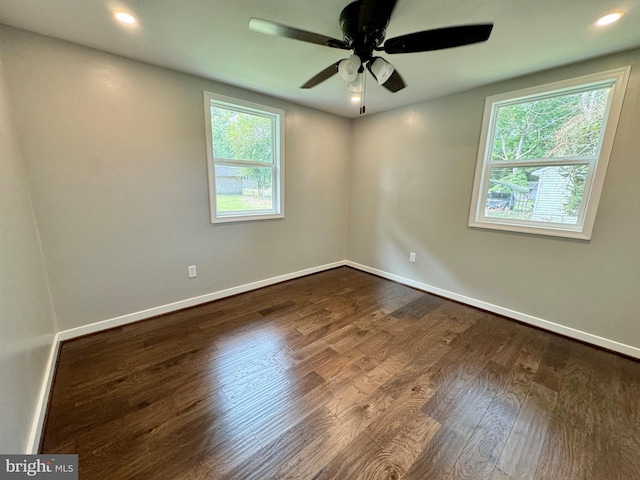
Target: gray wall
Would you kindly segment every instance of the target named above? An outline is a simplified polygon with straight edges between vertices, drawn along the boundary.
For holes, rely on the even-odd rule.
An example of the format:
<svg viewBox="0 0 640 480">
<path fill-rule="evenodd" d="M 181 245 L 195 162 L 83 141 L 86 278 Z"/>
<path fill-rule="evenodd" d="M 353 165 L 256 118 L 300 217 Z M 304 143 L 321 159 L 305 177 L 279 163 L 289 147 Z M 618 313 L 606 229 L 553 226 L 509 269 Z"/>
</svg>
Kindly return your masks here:
<svg viewBox="0 0 640 480">
<path fill-rule="evenodd" d="M 5 57 L 6 75 L 29 179 L 60 329 L 67 329 L 220 290 L 345 259 L 346 253 L 347 179 L 351 126 L 348 120 L 203 79 L 133 61 L 12 28 L 0 27 L 0 51 Z M 286 218 L 281 220 L 211 226 L 208 211 L 203 90 L 269 105 L 286 110 L 285 138 Z M 187 265 L 198 265 L 198 278 L 187 279 Z"/>
<path fill-rule="evenodd" d="M 640 294 L 640 223 L 638 213 L 640 202 L 640 142 L 640 49 L 496 84 L 390 112 L 359 119 L 354 122 L 353 161 L 351 176 L 348 258 L 353 261 L 423 283 L 640 348 Z M 632 72 L 591 241 L 576 241 L 471 228 L 467 226 L 484 103 L 487 96 L 617 67 L 631 64 Z M 417 252 L 416 264 L 408 263 L 409 251 Z"/>
<path fill-rule="evenodd" d="M 38 235 L 27 180 L 16 137 L 4 77 L 4 69 L 0 56 L 0 386 L 0 453 L 24 453 L 27 449 L 27 440 L 45 371 L 55 326 Z"/>
</svg>

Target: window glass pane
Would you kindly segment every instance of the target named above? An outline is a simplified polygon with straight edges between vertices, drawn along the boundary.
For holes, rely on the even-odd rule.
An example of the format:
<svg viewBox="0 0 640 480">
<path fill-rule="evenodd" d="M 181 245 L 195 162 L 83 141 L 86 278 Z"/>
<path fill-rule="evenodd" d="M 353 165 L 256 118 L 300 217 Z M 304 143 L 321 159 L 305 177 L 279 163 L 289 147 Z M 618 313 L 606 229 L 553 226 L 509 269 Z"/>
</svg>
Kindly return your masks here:
<svg viewBox="0 0 640 480">
<path fill-rule="evenodd" d="M 531 159 L 543 159 L 569 157 L 582 157 L 595 158 L 599 153 L 601 133 L 610 88 L 599 89 L 514 104 L 499 106 L 496 111 L 496 125 L 492 151 L 492 161 L 513 161 Z"/>
<path fill-rule="evenodd" d="M 217 165 L 215 169 L 216 179 L 216 203 L 218 212 L 238 212 L 268 210 L 274 210 L 273 197 L 273 174 L 271 168 L 250 168 L 223 166 Z"/>
<path fill-rule="evenodd" d="M 211 105 L 211 112 L 213 148 L 215 158 L 273 163 L 273 119 L 266 117 L 223 108 Z"/>
<path fill-rule="evenodd" d="M 578 217 L 588 170 L 588 165 L 557 166 L 517 168 L 492 168 L 490 178 L 485 207 L 485 217 L 556 223 L 574 225 L 578 224 Z"/>
</svg>

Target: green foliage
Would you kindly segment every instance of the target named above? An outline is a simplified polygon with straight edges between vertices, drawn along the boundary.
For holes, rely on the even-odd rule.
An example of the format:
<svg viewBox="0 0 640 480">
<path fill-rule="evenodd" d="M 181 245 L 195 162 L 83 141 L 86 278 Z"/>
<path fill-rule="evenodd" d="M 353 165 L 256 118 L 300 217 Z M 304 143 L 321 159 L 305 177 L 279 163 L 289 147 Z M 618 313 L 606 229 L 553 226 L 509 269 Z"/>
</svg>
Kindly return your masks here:
<svg viewBox="0 0 640 480">
<path fill-rule="evenodd" d="M 217 107 L 211 107 L 212 129 L 214 152 L 214 157 L 235 160 L 243 160 L 272 163 L 272 121 L 268 118 Z"/>
<path fill-rule="evenodd" d="M 572 216 L 578 216 L 580 204 L 583 196 L 585 183 L 588 169 L 585 165 L 572 165 L 570 166 L 564 166 L 560 168 L 560 175 L 570 179 L 570 195 L 563 206 L 565 213 Z"/>
<path fill-rule="evenodd" d="M 608 95 L 608 88 L 503 106 L 497 108 L 496 126 L 492 156 L 493 161 L 513 161 L 529 159 L 593 156 L 597 154 L 598 142 Z"/>
<path fill-rule="evenodd" d="M 266 188 L 270 189 L 272 182 L 272 174 L 270 169 L 266 168 L 242 168 L 242 174 L 244 178 L 256 181 L 257 186 L 259 195 L 263 195 Z"/>
<path fill-rule="evenodd" d="M 272 198 L 267 196 L 257 197 L 246 195 L 217 194 L 217 210 L 223 212 L 240 212 L 250 210 L 263 210 L 272 208 Z"/>
<path fill-rule="evenodd" d="M 511 186 L 527 187 L 529 182 L 528 171 L 534 170 L 534 168 L 493 168 L 491 174 L 491 179 L 500 181 L 502 183 L 492 183 L 489 192 L 510 193 L 514 190 Z"/>
</svg>

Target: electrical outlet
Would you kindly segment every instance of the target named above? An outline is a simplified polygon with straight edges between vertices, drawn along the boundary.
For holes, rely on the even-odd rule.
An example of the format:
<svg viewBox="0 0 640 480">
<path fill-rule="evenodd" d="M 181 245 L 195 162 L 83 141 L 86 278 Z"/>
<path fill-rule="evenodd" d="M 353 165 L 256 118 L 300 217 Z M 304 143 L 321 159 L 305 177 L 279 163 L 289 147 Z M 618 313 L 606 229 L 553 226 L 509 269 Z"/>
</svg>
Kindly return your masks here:
<svg viewBox="0 0 640 480">
<path fill-rule="evenodd" d="M 416 255 L 415 252 L 410 252 L 409 259 L 410 262 L 415 263 L 416 259 Z"/>
<path fill-rule="evenodd" d="M 189 278 L 193 278 L 197 276 L 196 266 L 194 265 L 188 267 L 188 276 Z"/>
</svg>

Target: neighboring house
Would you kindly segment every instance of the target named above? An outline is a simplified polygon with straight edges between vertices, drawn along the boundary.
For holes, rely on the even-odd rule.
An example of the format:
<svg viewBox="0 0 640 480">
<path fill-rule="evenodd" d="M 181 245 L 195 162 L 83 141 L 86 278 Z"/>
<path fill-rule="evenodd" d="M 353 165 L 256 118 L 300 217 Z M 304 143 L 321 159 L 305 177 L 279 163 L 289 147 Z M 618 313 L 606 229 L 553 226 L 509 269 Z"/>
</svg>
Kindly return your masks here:
<svg viewBox="0 0 640 480">
<path fill-rule="evenodd" d="M 531 220 L 569 224 L 573 224 L 577 223 L 577 217 L 566 214 L 564 207 L 571 194 L 571 188 L 569 178 L 560 174 L 557 167 L 545 167 L 531 172 L 531 175 L 539 177 L 536 198 Z"/>
<path fill-rule="evenodd" d="M 258 185 L 257 181 L 241 176 L 241 171 L 238 167 L 220 166 L 216 166 L 216 190 L 218 194 L 237 195 L 243 195 L 245 189 L 257 189 Z"/>
<path fill-rule="evenodd" d="M 238 175 L 238 168 L 234 167 L 220 166 L 216 166 L 216 191 L 220 194 L 243 194 L 243 181 L 242 177 Z"/>
</svg>

